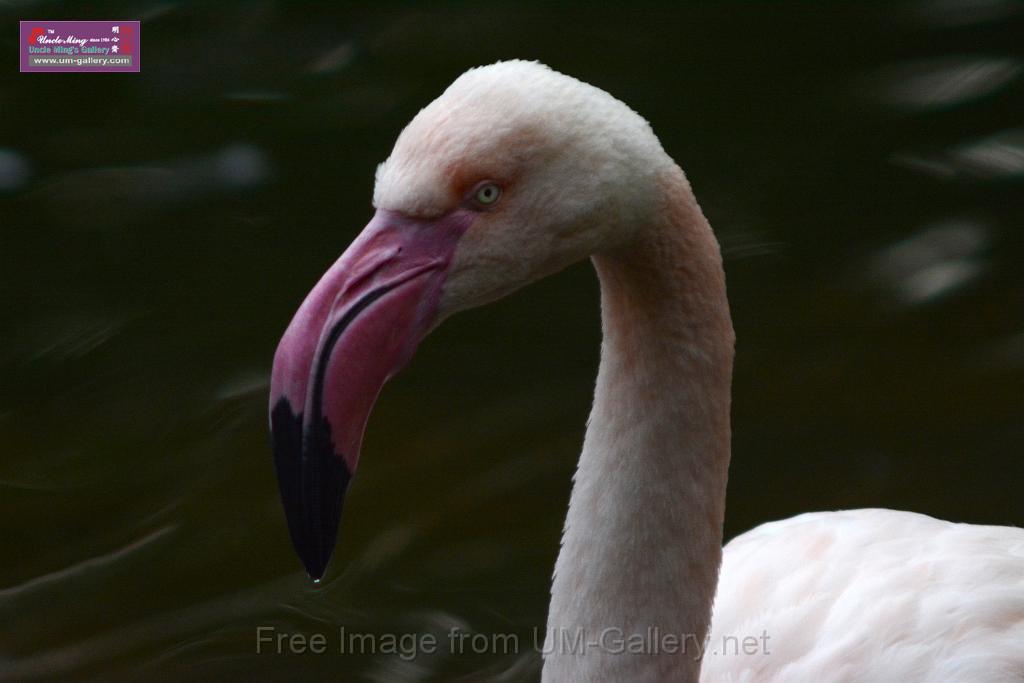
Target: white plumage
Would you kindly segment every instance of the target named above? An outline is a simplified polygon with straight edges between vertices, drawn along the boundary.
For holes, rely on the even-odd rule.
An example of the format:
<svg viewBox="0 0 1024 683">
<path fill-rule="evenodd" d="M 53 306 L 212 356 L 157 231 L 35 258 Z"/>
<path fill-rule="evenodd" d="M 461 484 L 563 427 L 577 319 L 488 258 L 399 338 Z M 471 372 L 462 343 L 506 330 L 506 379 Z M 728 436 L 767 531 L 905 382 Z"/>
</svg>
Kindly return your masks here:
<svg viewBox="0 0 1024 683">
<path fill-rule="evenodd" d="M 1018 683 L 1024 680 L 1024 529 L 949 523 L 920 514 L 882 509 L 867 509 L 827 513 L 810 513 L 761 526 L 734 539 L 726 546 L 714 609 L 711 636 L 701 678 L 708 682 L 897 681 Z M 735 655 L 735 649 L 721 647 L 725 637 L 768 634 L 767 654 Z"/>
</svg>

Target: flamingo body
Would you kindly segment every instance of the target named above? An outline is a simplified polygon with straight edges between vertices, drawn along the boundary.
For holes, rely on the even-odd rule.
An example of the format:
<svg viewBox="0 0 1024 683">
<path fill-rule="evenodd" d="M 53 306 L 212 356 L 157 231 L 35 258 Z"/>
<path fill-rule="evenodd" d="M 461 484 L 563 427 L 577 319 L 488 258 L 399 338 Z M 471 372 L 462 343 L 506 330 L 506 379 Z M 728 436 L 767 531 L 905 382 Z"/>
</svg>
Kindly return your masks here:
<svg viewBox="0 0 1024 683">
<path fill-rule="evenodd" d="M 760 526 L 722 548 L 727 471 L 731 453 L 730 401 L 734 337 L 719 246 L 687 180 L 642 117 L 605 92 L 535 63 L 515 61 L 471 69 L 412 120 L 376 174 L 374 218 L 313 290 L 286 331 L 275 357 L 270 406 L 276 465 L 293 543 L 312 578 L 322 577 L 332 553 L 345 491 L 355 474 L 365 423 L 382 384 L 409 360 L 422 337 L 452 314 L 496 299 L 576 261 L 591 258 L 600 281 L 603 342 L 594 397 L 553 579 L 542 678 L 546 683 L 855 682 L 1024 681 L 1024 531 L 1014 528 L 953 524 L 910 513 L 881 510 L 816 513 Z M 673 633 L 677 647 L 620 651 L 610 632 L 626 637 Z M 565 648 L 559 634 L 582 632 L 588 646 Z M 729 642 L 746 649 L 730 653 Z"/>
</svg>

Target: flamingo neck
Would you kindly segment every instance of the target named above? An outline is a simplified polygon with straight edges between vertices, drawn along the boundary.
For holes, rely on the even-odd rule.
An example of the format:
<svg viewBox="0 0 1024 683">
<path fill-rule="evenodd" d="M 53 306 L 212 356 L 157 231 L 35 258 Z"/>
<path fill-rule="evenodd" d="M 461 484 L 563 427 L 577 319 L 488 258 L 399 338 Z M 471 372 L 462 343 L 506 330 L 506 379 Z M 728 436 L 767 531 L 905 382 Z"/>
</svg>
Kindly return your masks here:
<svg viewBox="0 0 1024 683">
<path fill-rule="evenodd" d="M 730 455 L 730 388 L 734 342 L 718 245 L 681 171 L 676 166 L 661 181 L 663 202 L 659 215 L 629 246 L 593 257 L 601 285 L 603 342 L 593 408 L 576 474 L 552 588 L 543 677 L 545 681 L 697 681 L 720 565 L 727 467 Z"/>
</svg>

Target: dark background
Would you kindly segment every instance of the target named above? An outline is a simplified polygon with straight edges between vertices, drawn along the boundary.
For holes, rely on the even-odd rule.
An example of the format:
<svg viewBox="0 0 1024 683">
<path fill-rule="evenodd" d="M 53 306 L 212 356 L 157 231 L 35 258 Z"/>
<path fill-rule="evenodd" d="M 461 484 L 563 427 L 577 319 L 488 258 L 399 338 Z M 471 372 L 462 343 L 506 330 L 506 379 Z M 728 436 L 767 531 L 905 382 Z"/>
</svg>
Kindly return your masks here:
<svg viewBox="0 0 1024 683">
<path fill-rule="evenodd" d="M 465 68 L 511 57 L 537 59 L 609 91 L 648 117 L 669 153 L 682 165 L 723 245 L 738 343 L 727 536 L 801 511 L 868 506 L 903 508 L 961 521 L 1022 525 L 1024 345 L 1024 121 L 1024 4 L 1009 0 L 930 0 L 908 3 L 505 4 L 501 3 L 362 4 L 113 2 L 0 2 L 0 270 L 0 678 L 145 679 L 531 680 L 540 670 L 531 631 L 545 623 L 548 585 L 596 371 L 600 327 L 596 280 L 585 263 L 487 308 L 457 316 L 427 340 L 410 368 L 387 387 L 370 422 L 358 477 L 347 500 L 339 547 L 323 586 L 310 585 L 291 549 L 279 504 L 266 434 L 267 378 L 276 341 L 304 295 L 369 218 L 373 173 L 404 124 Z M 142 74 L 17 74 L 17 19 L 142 19 Z M 256 626 L 325 635 L 336 648 L 337 630 L 438 634 L 441 654 L 419 657 L 255 654 Z M 453 626 L 469 632 L 519 634 L 520 653 L 449 656 L 445 636 Z"/>
</svg>

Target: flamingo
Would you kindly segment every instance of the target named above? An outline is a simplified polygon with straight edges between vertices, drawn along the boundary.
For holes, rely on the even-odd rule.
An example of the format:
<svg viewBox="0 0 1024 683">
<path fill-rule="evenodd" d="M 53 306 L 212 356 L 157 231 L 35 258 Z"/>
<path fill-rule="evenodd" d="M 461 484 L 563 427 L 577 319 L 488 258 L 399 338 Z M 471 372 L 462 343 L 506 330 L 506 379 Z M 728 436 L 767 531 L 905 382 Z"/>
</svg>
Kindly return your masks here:
<svg viewBox="0 0 1024 683">
<path fill-rule="evenodd" d="M 643 118 L 608 93 L 535 62 L 507 61 L 468 70 L 412 119 L 376 173 L 372 220 L 308 295 L 285 332 L 274 357 L 269 415 L 277 474 L 292 541 L 310 577 L 320 580 L 334 548 L 344 495 L 357 466 L 365 423 L 383 383 L 406 364 L 427 332 L 458 311 L 490 302 L 581 259 L 590 257 L 600 280 L 603 341 L 594 399 L 573 487 L 552 584 L 542 679 L 549 682 L 840 681 L 1024 681 L 1024 529 L 956 524 L 909 512 L 876 509 L 810 513 L 760 526 L 722 546 L 727 470 L 730 457 L 730 394 L 734 341 L 719 246 L 686 178 Z"/>
</svg>

